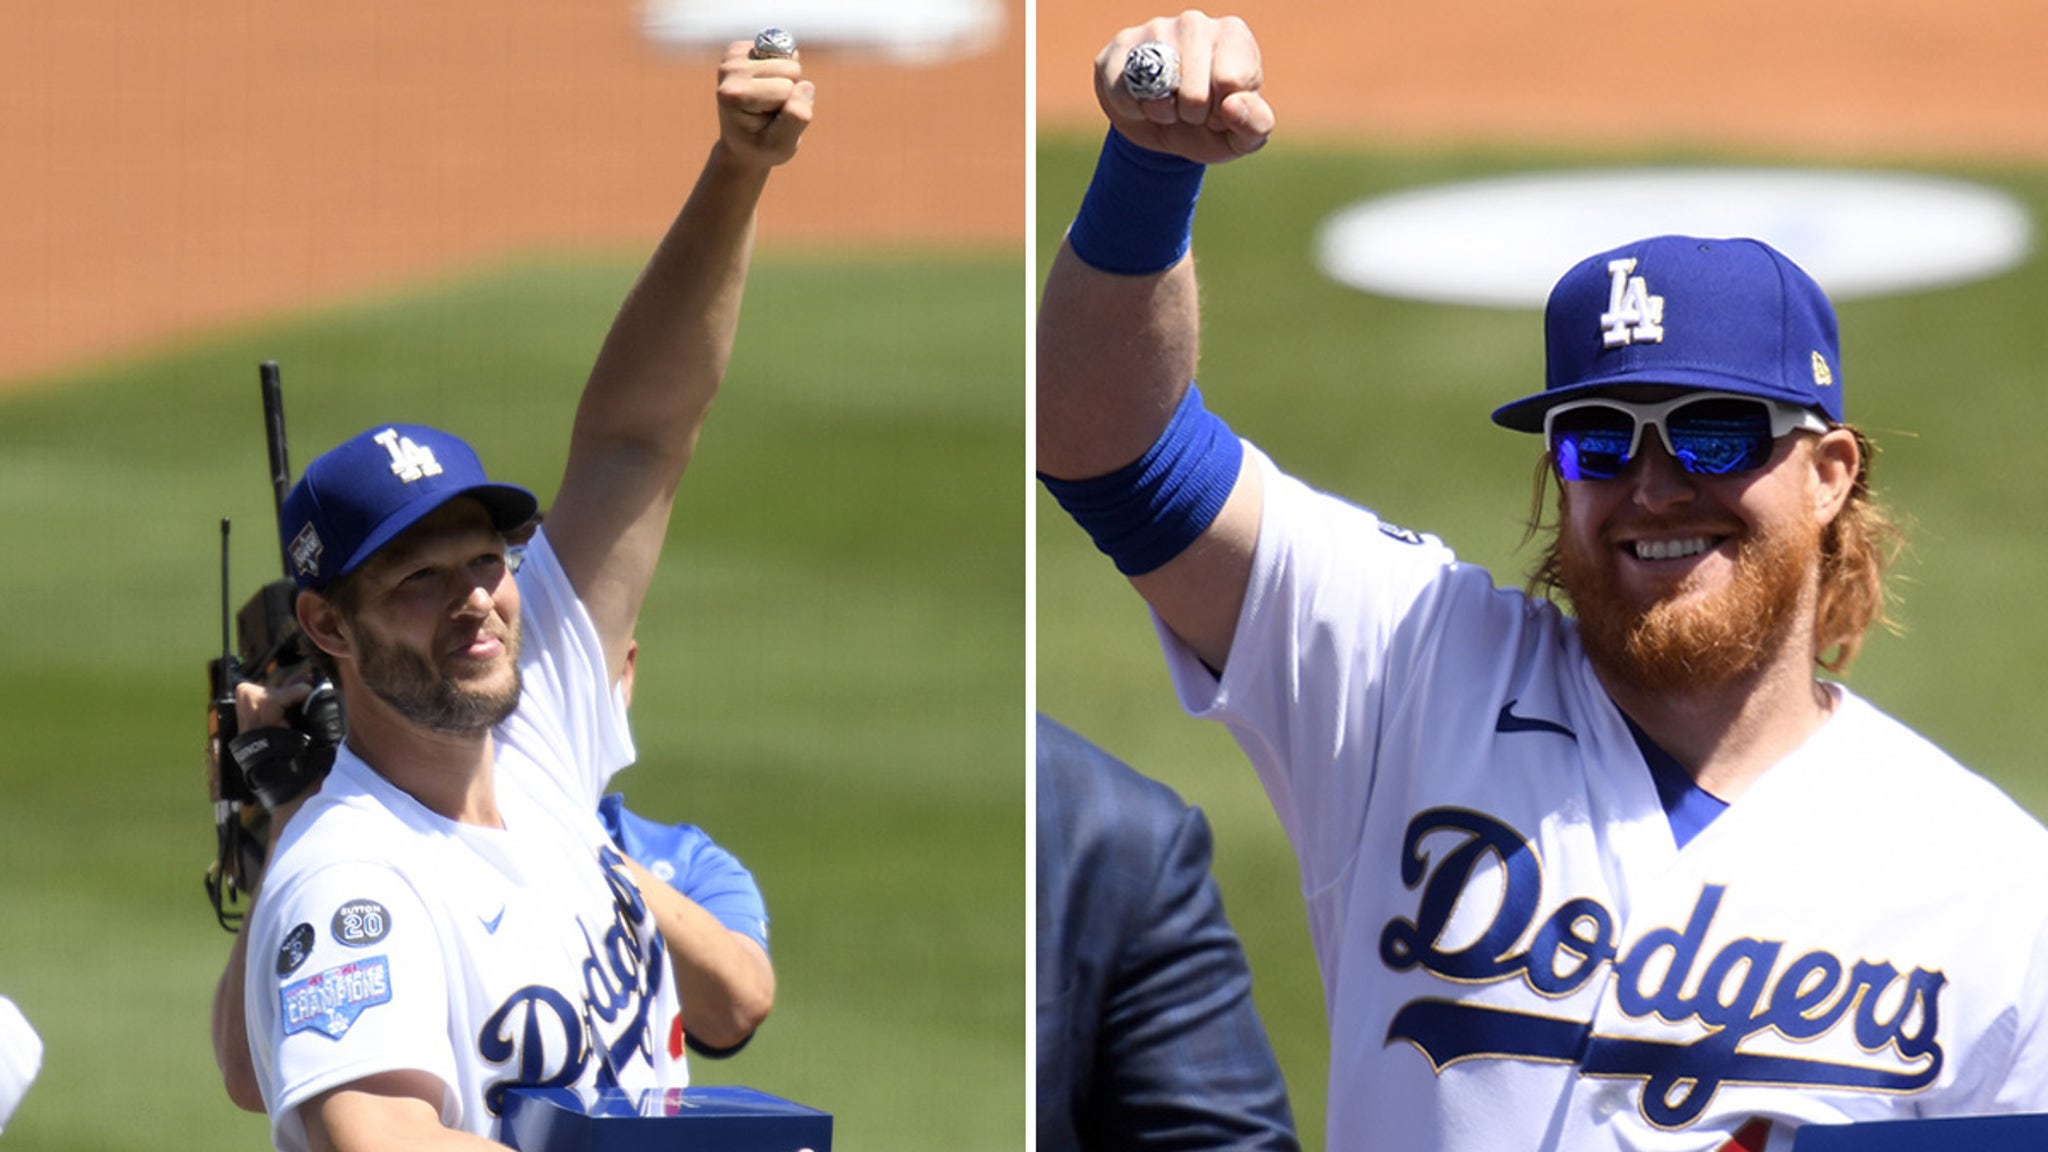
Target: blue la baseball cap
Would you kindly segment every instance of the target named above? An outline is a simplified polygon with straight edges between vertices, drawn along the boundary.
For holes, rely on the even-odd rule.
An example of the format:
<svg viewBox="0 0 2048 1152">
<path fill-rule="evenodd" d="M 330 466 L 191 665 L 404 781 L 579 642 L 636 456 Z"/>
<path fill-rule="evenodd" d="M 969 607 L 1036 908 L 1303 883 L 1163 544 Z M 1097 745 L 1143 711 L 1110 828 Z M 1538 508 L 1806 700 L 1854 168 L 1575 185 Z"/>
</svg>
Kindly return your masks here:
<svg viewBox="0 0 2048 1152">
<path fill-rule="evenodd" d="M 1835 423 L 1844 420 L 1836 317 L 1827 296 L 1810 276 L 1774 248 L 1753 239 L 1707 239 L 1671 235 L 1642 240 L 1589 257 L 1568 271 L 1552 290 L 1545 313 L 1546 386 L 1543 391 L 1498 408 L 1491 415 L 1496 424 L 1519 431 L 1541 432 L 1545 413 L 1554 405 L 1605 389 L 1631 385 L 1669 385 L 1750 395 L 1819 410 Z"/>
<path fill-rule="evenodd" d="M 354 570 L 388 542 L 451 499 L 467 496 L 481 502 L 500 531 L 508 531 L 529 521 L 538 510 L 538 498 L 522 487 L 489 481 L 473 448 L 454 435 L 422 425 L 392 424 L 369 429 L 316 458 L 289 492 L 280 511 L 280 534 L 291 573 L 300 588 L 318 590 Z"/>
</svg>

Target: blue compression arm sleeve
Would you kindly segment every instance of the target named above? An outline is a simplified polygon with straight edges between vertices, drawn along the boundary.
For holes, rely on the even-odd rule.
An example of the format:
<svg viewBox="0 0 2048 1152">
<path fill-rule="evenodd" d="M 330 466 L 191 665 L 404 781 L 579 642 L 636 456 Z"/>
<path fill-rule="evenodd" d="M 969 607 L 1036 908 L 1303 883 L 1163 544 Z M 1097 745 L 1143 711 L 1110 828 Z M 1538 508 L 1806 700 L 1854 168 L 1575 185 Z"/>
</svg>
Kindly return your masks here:
<svg viewBox="0 0 2048 1152">
<path fill-rule="evenodd" d="M 1242 465 L 1242 444 L 1226 424 L 1203 407 L 1199 388 L 1192 384 L 1155 445 L 1136 461 L 1108 475 L 1074 482 L 1038 474 L 1046 488 L 1126 577 L 1142 575 L 1161 567 L 1191 545 L 1215 520 L 1233 488 Z"/>
</svg>

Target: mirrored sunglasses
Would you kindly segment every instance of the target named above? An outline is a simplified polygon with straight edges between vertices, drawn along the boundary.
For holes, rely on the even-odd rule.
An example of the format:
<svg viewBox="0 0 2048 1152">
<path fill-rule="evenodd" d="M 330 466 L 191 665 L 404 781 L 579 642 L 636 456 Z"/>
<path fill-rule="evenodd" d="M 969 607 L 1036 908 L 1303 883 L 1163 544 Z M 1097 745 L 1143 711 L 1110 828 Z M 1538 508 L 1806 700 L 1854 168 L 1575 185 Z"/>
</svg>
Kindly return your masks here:
<svg viewBox="0 0 2048 1152">
<path fill-rule="evenodd" d="M 1776 440 L 1796 430 L 1826 432 L 1830 425 L 1815 411 L 1786 403 L 1730 393 L 1690 393 L 1661 403 L 1638 403 L 1603 397 L 1564 402 L 1545 414 L 1544 433 L 1562 480 L 1610 480 L 1620 475 L 1639 452 L 1644 426 L 1654 427 L 1667 451 L 1686 473 L 1707 476 L 1735 475 L 1759 469 L 1770 460 Z"/>
</svg>

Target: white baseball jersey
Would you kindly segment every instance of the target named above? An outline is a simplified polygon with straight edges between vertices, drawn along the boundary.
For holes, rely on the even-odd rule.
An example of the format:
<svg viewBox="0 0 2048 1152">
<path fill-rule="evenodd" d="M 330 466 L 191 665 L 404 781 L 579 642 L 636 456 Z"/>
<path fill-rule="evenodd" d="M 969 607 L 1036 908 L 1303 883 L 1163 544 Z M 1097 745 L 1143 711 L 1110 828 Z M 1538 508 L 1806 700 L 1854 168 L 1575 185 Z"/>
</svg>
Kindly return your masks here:
<svg viewBox="0 0 2048 1152">
<path fill-rule="evenodd" d="M 42 1040 L 12 999 L 0 995 L 0 1130 L 4 1128 L 39 1073 L 43 1052 Z"/>
<path fill-rule="evenodd" d="M 1681 849 L 1634 737 L 1593 674 L 1570 618 L 1456 560 L 1445 547 L 1287 478 L 1249 447 L 1246 466 L 1265 469 L 1267 497 L 1251 582 L 1221 683 L 1161 627 L 1183 706 L 1226 723 L 1253 761 L 1296 852 L 1331 1022 L 1328 1147 L 1420 1150 L 1787 1149 L 1798 1125 L 2048 1108 L 2048 832 L 2001 793 L 1906 728 L 1839 686 L 1833 718 Z"/>
<path fill-rule="evenodd" d="M 250 921 L 245 1006 L 258 1077 L 279 1149 L 306 1147 L 299 1105 L 319 1093 L 385 1070 L 425 1070 L 443 1082 L 442 1124 L 494 1137 L 504 1088 L 519 1085 L 654 1088 L 684 1084 L 683 1064 L 667 1043 L 667 1024 L 679 1011 L 669 959 L 653 921 L 595 813 L 604 782 L 634 757 L 622 700 L 613 689 L 599 639 L 543 534 L 535 537 L 520 568 L 523 692 L 517 712 L 496 730 L 496 791 L 504 827 L 486 828 L 452 822 L 428 810 L 344 748 L 323 786 L 288 826 Z"/>
</svg>

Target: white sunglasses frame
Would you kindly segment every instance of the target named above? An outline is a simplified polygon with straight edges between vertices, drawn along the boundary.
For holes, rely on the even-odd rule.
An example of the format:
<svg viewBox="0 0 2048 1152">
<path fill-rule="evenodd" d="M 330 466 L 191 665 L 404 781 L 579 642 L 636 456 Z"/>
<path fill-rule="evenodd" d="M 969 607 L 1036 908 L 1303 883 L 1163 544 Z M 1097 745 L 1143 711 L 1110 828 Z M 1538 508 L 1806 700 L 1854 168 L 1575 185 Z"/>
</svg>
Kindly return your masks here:
<svg viewBox="0 0 2048 1152">
<path fill-rule="evenodd" d="M 1560 403 L 1545 412 L 1543 424 L 1545 450 L 1553 450 L 1552 432 L 1555 419 L 1566 412 L 1596 407 L 1614 409 L 1630 414 L 1634 423 L 1623 469 L 1638 458 L 1644 426 L 1654 427 L 1666 452 L 1675 459 L 1680 459 L 1678 451 L 1671 441 L 1666 419 L 1674 411 L 1697 402 L 1727 400 L 1750 402 L 1764 405 L 1770 418 L 1773 442 L 1799 430 L 1826 433 L 1833 426 L 1814 410 L 1767 397 L 1720 391 L 1695 391 L 1657 402 L 1637 402 L 1610 396 L 1596 396 Z"/>
</svg>

